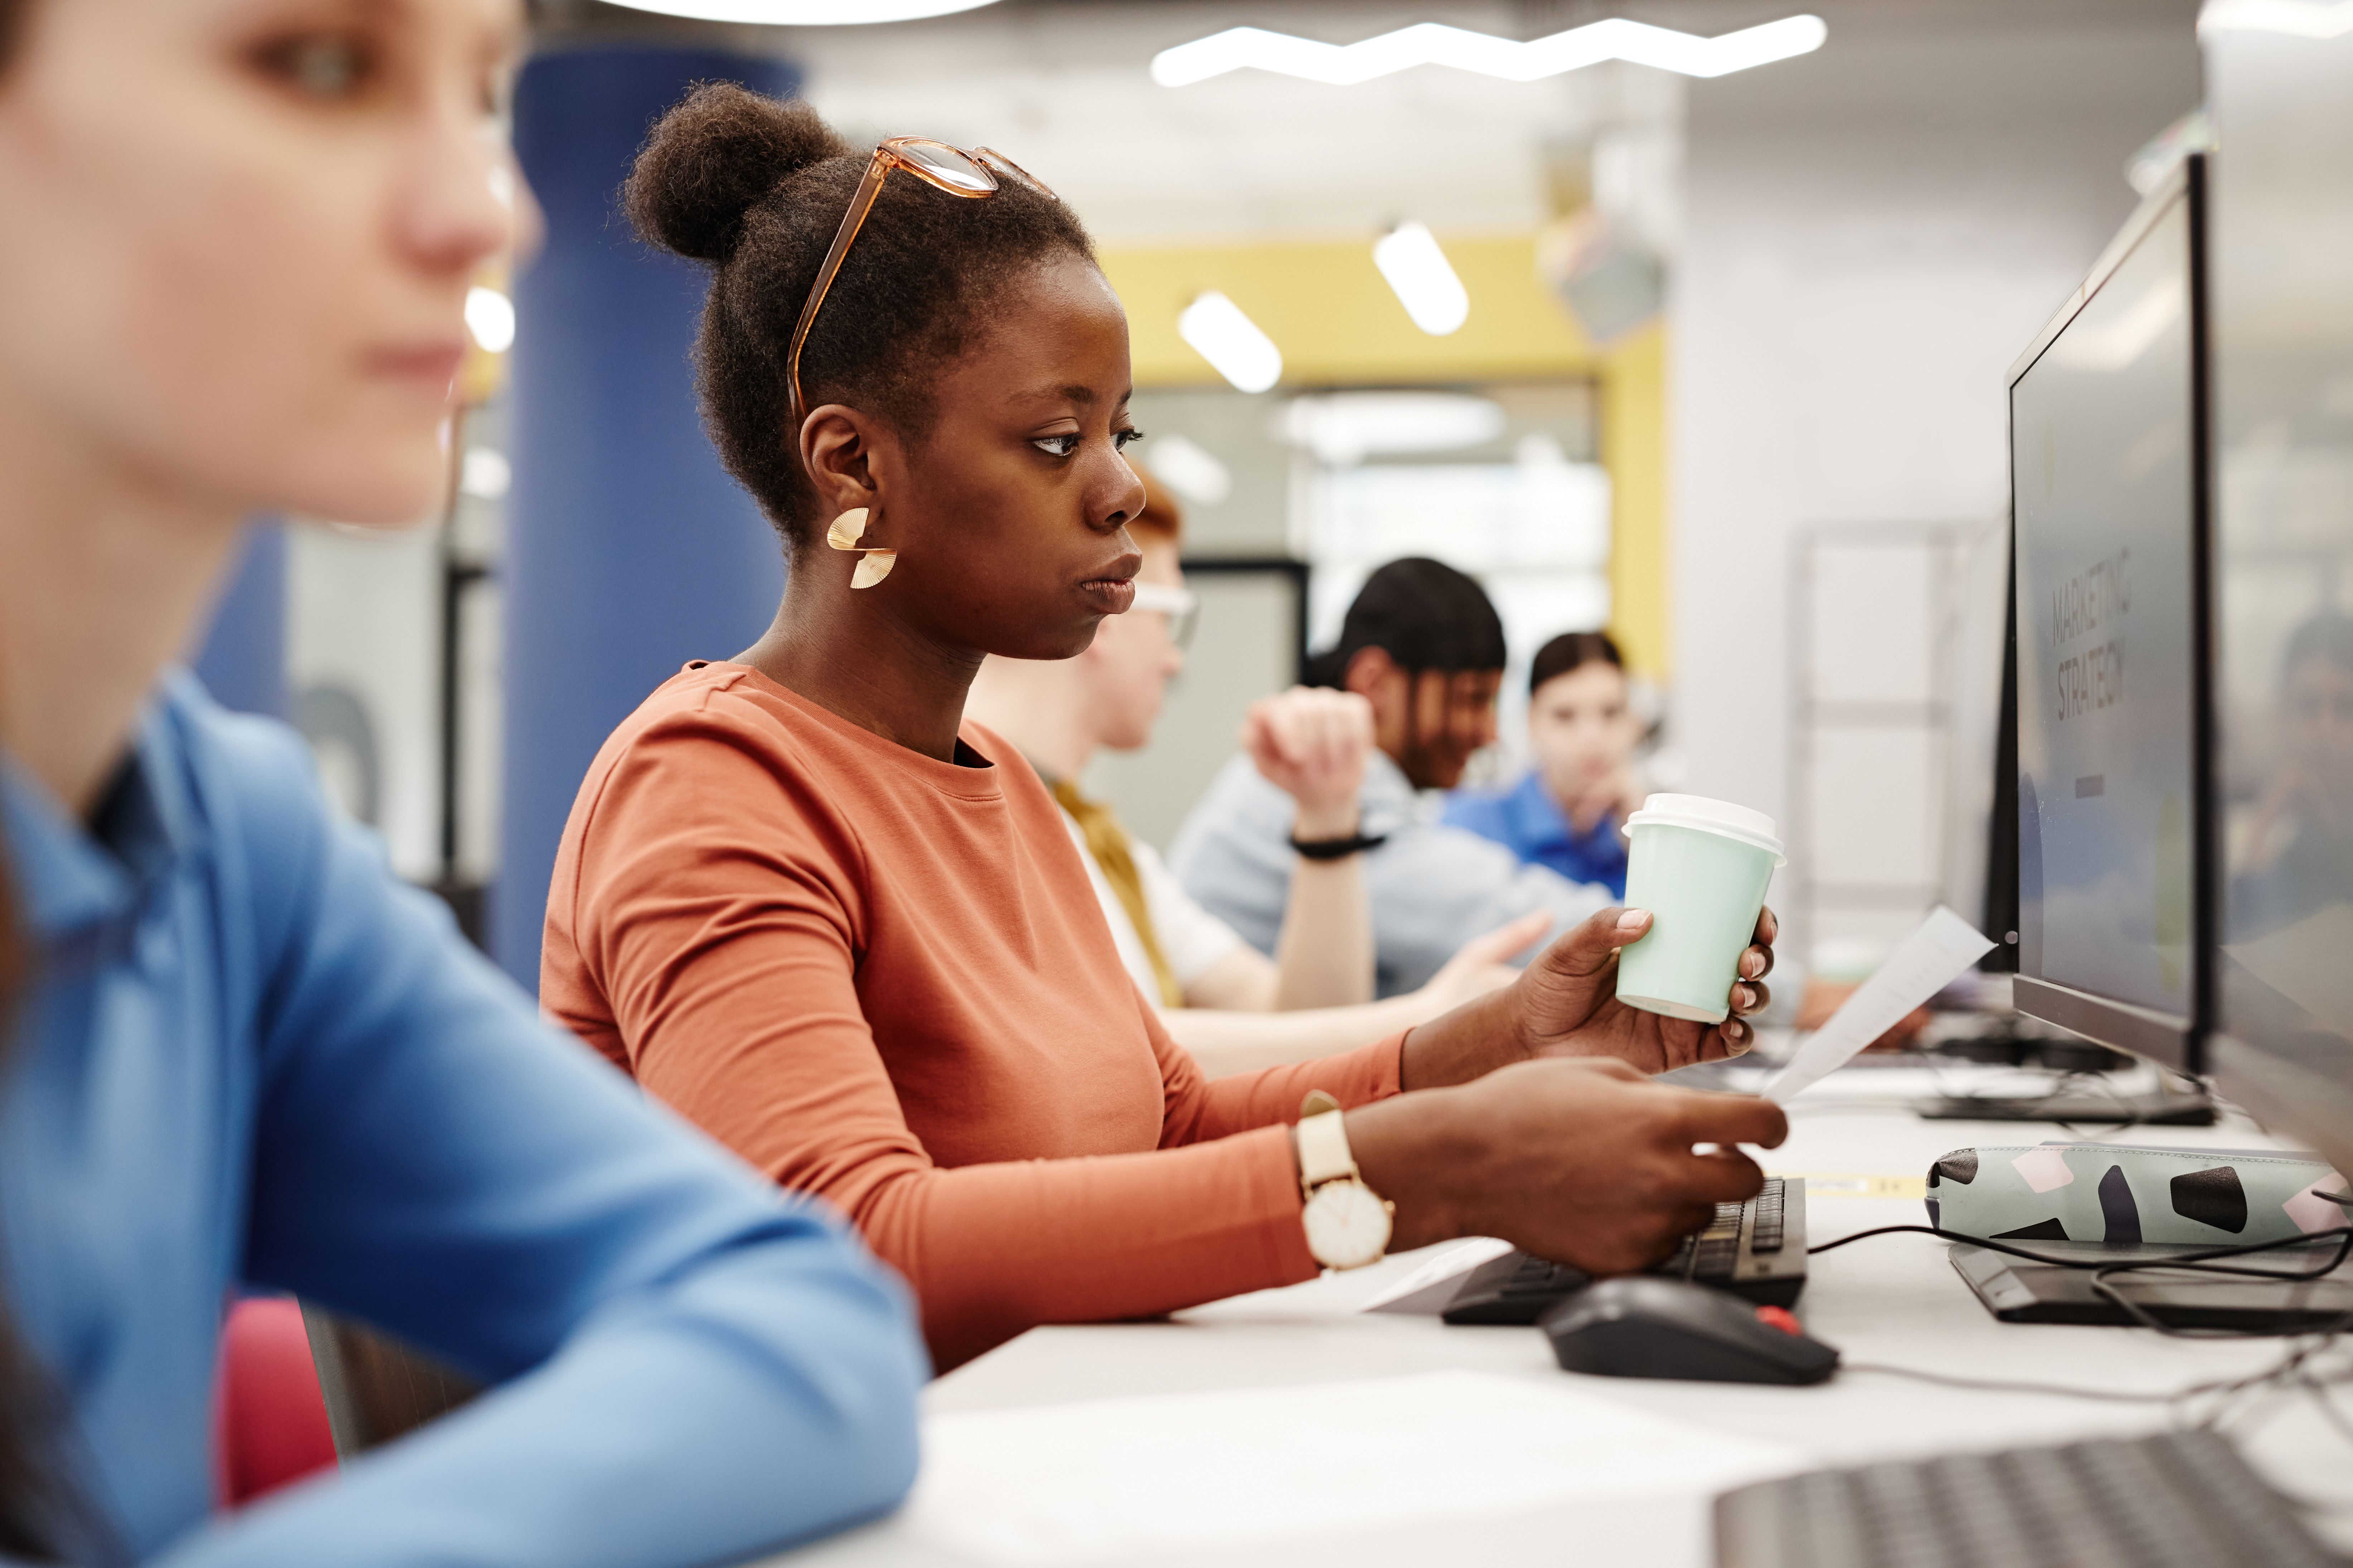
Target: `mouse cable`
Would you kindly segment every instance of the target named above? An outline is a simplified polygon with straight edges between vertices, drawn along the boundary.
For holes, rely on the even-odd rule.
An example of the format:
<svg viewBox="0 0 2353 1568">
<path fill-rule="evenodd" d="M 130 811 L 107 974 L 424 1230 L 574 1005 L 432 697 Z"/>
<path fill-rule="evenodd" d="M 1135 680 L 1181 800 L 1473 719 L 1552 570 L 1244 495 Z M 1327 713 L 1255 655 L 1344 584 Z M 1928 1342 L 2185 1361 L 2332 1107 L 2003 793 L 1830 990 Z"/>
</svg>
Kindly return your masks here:
<svg viewBox="0 0 2353 1568">
<path fill-rule="evenodd" d="M 2353 1428 L 2346 1427 L 2339 1414 L 2326 1399 L 2325 1388 L 2353 1378 L 2353 1368 L 2317 1378 L 2306 1370 L 2306 1363 L 2328 1347 L 2328 1336 L 2316 1337 L 2293 1348 L 2278 1360 L 2256 1371 L 2236 1376 L 2203 1381 L 2167 1391 L 2134 1392 L 2024 1381 L 1976 1378 L 1886 1363 L 1847 1361 L 1840 1371 L 1889 1375 L 1971 1391 L 2042 1394 L 2110 1403 L 2171 1405 L 2205 1395 L 2232 1396 L 2286 1384 L 2301 1386 L 2321 1402 L 2332 1424 L 2353 1439 Z M 2216 1426 L 2226 1412 L 2219 1406 L 2198 1426 Z"/>
<path fill-rule="evenodd" d="M 2353 1443 L 2353 1429 L 2329 1395 L 2329 1387 L 2353 1377 L 2353 1371 L 2336 1377 L 2317 1376 L 2300 1368 L 2287 1369 L 2286 1375 L 2308 1395 L 2330 1426 L 2349 1443 Z"/>
<path fill-rule="evenodd" d="M 2186 1397 L 2221 1389 L 2221 1384 L 2203 1384 L 2179 1390 L 2143 1393 L 2097 1389 L 2031 1382 L 1971 1378 L 1884 1363 L 1842 1361 L 1839 1369 L 1842 1375 L 1859 1373 L 1894 1376 L 1972 1391 L 2042 1394 L 2116 1403 L 2144 1404 L 2170 1404 Z"/>
</svg>

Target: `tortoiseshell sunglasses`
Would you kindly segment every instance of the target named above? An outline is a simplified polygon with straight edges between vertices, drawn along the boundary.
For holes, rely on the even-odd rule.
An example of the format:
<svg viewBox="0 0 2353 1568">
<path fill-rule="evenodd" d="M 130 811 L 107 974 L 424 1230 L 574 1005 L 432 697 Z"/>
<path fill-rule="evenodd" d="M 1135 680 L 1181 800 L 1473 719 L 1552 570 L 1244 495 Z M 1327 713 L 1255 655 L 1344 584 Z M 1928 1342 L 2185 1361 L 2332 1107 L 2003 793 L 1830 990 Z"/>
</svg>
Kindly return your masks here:
<svg viewBox="0 0 2353 1568">
<path fill-rule="evenodd" d="M 1001 179 L 1011 179 L 1053 200 L 1055 193 L 1002 154 L 984 147 L 971 153 L 927 137 L 899 137 L 883 141 L 876 149 L 829 248 L 797 321 L 787 366 L 790 409 L 796 436 L 807 413 L 798 374 L 803 346 L 829 289 L 892 170 L 902 168 L 947 194 L 965 198 L 984 198 L 997 192 Z"/>
</svg>

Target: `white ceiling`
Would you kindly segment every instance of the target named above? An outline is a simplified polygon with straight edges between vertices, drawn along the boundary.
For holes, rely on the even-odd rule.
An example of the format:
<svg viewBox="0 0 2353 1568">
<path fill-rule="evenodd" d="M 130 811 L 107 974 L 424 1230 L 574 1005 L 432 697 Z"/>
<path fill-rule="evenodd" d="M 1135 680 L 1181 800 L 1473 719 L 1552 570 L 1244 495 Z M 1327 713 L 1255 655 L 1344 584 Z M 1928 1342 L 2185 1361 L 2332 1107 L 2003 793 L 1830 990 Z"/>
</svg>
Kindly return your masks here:
<svg viewBox="0 0 2353 1568">
<path fill-rule="evenodd" d="M 1284 234 L 1370 234 L 1409 216 L 1446 231 L 1530 228 L 1549 216 L 1540 159 L 1545 143 L 1589 136 L 1597 123 L 1627 117 L 1673 120 L 1683 79 L 1639 68 L 1608 65 L 1539 82 L 1510 83 L 1443 68 L 1422 68 L 1354 87 L 1331 87 L 1247 69 L 1185 88 L 1160 88 L 1145 73 L 1154 53 L 1240 20 L 1231 5 L 1010 5 L 904 26 L 793 30 L 790 52 L 806 66 L 809 98 L 844 131 L 870 136 L 914 132 L 997 147 L 1054 185 L 1107 243 Z M 1512 6 L 1353 6 L 1337 25 L 1329 5 L 1252 5 L 1250 24 L 1345 42 L 1433 16 L 1493 33 L 1514 30 Z"/>
<path fill-rule="evenodd" d="M 977 10 L 926 21 L 846 27 L 698 29 L 797 60 L 811 100 L 847 134 L 865 138 L 915 133 L 997 147 L 1038 174 L 1072 203 L 1102 241 L 1116 244 L 1284 236 L 1368 236 L 1406 216 L 1440 232 L 1527 229 L 1553 216 L 1544 172 L 1546 148 L 1587 142 L 1599 131 L 1637 127 L 1653 140 L 1675 141 L 1686 92 L 1728 88 L 1746 76 L 1702 84 L 1644 68 L 1610 64 L 1525 84 L 1428 66 L 1354 87 L 1331 87 L 1248 69 L 1176 89 L 1153 84 L 1146 68 L 1158 49 L 1243 24 L 1345 44 L 1425 19 L 1525 38 L 1618 14 L 1712 35 L 1810 9 L 1830 21 L 1830 48 L 1872 35 L 2094 28 L 2168 18 L 2189 26 L 2198 0 L 1483 0 L 1430 5 L 1303 0 L 1005 0 Z M 576 0 L 536 0 L 541 26 L 673 32 L 687 25 Z"/>
</svg>

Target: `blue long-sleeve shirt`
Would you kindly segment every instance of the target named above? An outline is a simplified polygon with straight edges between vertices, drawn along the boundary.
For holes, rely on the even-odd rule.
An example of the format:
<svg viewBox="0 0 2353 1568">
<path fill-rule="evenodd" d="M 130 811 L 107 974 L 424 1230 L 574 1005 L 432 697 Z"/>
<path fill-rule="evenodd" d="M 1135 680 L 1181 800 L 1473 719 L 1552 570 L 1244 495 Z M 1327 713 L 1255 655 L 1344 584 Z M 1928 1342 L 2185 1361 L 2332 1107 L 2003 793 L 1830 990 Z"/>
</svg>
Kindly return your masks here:
<svg viewBox="0 0 2353 1568">
<path fill-rule="evenodd" d="M 1523 862 L 1546 867 L 1571 881 L 1608 887 L 1613 898 L 1623 900 L 1629 855 L 1619 817 L 1604 816 L 1590 831 L 1577 831 L 1536 772 L 1530 771 L 1507 791 L 1457 789 L 1448 794 L 1440 822 L 1472 832 L 1509 847 Z"/>
<path fill-rule="evenodd" d="M 80 1489 L 132 1555 L 176 1564 L 698 1564 L 741 1557 L 888 1509 L 915 1469 L 914 1393 L 927 1371 L 904 1291 L 827 1215 L 786 1199 L 538 1018 L 531 1003 L 467 947 L 436 901 L 396 882 L 366 837 L 330 816 L 301 745 L 280 725 L 223 714 L 184 677 L 173 677 L 143 715 L 132 761 L 88 830 L 21 770 L 0 764 L 0 794 L 16 889 L 42 967 L 19 1022 L 0 1123 L 0 1272 L 19 1333 L 65 1395 Z M 209 1523 L 208 1411 L 224 1300 L 237 1285 L 286 1289 L 376 1323 L 501 1387 L 426 1431 L 219 1523 Z"/>
</svg>

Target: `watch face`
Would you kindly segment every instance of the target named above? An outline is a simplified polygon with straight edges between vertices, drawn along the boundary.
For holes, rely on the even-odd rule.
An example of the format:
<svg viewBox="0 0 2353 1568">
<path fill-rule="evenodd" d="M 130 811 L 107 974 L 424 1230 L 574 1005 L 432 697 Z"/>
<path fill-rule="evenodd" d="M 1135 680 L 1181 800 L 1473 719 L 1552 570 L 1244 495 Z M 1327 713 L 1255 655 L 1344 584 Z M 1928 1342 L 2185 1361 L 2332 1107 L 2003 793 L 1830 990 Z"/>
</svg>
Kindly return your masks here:
<svg viewBox="0 0 2353 1568">
<path fill-rule="evenodd" d="M 1317 1261 L 1331 1268 L 1349 1268 L 1366 1265 L 1381 1258 L 1391 1233 L 1391 1220 L 1388 1206 L 1366 1186 L 1356 1181 L 1335 1181 L 1317 1189 L 1303 1209 L 1303 1221 L 1309 1249 Z"/>
</svg>

